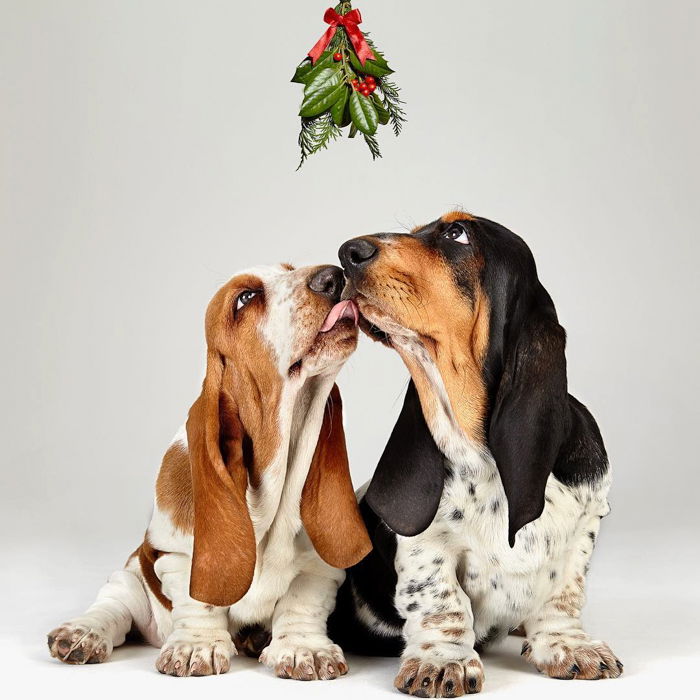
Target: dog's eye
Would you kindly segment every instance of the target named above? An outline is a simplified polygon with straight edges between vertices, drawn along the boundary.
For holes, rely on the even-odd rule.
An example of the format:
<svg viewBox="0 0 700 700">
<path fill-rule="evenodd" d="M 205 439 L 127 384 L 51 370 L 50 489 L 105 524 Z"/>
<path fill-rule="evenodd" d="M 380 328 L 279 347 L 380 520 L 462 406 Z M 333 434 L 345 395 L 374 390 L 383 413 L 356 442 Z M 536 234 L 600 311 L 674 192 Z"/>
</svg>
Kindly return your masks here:
<svg viewBox="0 0 700 700">
<path fill-rule="evenodd" d="M 466 229 L 462 224 L 455 222 L 449 226 L 447 230 L 442 234 L 444 238 L 461 244 L 469 244 L 470 242 Z"/>
<path fill-rule="evenodd" d="M 256 290 L 245 290 L 238 295 L 235 306 L 235 313 L 237 313 L 256 296 L 259 292 Z"/>
</svg>

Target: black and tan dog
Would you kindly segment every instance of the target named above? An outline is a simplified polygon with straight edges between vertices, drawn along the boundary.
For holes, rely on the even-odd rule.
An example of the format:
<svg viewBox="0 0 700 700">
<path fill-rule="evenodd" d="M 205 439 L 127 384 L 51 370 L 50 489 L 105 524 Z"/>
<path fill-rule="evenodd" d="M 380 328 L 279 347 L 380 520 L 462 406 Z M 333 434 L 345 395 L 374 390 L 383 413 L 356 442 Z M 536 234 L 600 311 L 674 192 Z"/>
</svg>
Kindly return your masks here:
<svg viewBox="0 0 700 700">
<path fill-rule="evenodd" d="M 584 580 L 602 516 L 607 515 L 610 474 L 601 435 L 589 410 L 567 392 L 565 337 L 551 298 L 539 280 L 532 254 L 522 239 L 496 223 L 455 211 L 409 234 L 379 234 L 348 240 L 339 251 L 347 279 L 346 297 L 358 302 L 366 332 L 398 352 L 412 374 L 403 409 L 360 506 L 376 548 L 349 572 L 330 623 L 332 637 L 346 648 L 363 653 L 402 654 L 403 662 L 394 684 L 400 691 L 422 697 L 451 697 L 481 690 L 484 670 L 476 649 L 522 626 L 526 635 L 522 655 L 542 672 L 557 678 L 599 679 L 619 676 L 623 666 L 605 643 L 591 638 L 583 629 L 579 616 L 584 602 Z"/>
</svg>

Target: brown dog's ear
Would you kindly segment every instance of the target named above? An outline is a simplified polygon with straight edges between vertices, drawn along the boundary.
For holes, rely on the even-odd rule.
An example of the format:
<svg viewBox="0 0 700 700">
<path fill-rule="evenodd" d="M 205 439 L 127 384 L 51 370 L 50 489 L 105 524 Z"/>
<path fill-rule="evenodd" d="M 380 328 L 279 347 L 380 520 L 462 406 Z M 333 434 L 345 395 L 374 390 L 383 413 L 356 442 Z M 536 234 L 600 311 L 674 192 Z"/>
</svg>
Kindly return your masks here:
<svg viewBox="0 0 700 700">
<path fill-rule="evenodd" d="M 256 556 L 255 536 L 246 501 L 247 473 L 243 461 L 243 427 L 232 399 L 223 389 L 223 361 L 219 353 L 209 352 L 206 375 L 201 395 L 191 408 L 187 422 L 188 445 L 193 489 L 194 515 L 194 541 L 190 585 L 190 597 L 215 606 L 229 606 L 238 601 L 248 591 L 253 578 Z"/>
<path fill-rule="evenodd" d="M 334 385 L 329 396 L 317 445 L 302 494 L 301 505 L 301 516 L 306 530 L 317 552 L 325 562 L 337 568 L 347 568 L 357 563 L 371 551 L 372 546 L 359 509 L 351 481 L 342 420 L 342 405 L 338 386 Z"/>
</svg>

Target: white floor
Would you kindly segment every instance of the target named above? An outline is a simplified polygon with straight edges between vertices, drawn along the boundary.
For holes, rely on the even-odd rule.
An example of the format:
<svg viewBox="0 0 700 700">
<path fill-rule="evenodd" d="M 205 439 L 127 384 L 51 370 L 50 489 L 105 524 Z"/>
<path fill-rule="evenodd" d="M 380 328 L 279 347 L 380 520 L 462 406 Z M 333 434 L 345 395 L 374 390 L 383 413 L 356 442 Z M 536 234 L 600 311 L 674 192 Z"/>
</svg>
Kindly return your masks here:
<svg viewBox="0 0 700 700">
<path fill-rule="evenodd" d="M 351 697 L 400 697 L 391 687 L 398 660 L 349 657 L 350 675 L 336 681 L 304 683 L 274 678 L 268 670 L 250 659 L 234 659 L 231 672 L 221 677 L 183 679 L 160 676 L 153 667 L 158 650 L 147 646 L 128 646 L 116 650 L 107 664 L 78 667 L 66 666 L 50 658 L 45 645 L 45 632 L 85 607 L 111 567 L 116 546 L 98 547 L 87 540 L 70 548 L 23 545 L 12 549 L 1 574 L 0 591 L 5 608 L 0 635 L 0 659 L 4 698 L 8 689 L 38 697 L 63 698 L 160 696 L 190 698 L 195 691 L 211 697 L 269 697 L 279 693 L 286 698 Z M 700 559 L 693 532 L 658 537 L 646 533 L 606 535 L 604 529 L 589 580 L 589 600 L 585 614 L 586 627 L 595 636 L 607 640 L 626 666 L 621 679 L 595 682 L 553 680 L 540 676 L 518 656 L 522 640 L 511 638 L 484 655 L 486 674 L 485 694 L 491 698 L 516 694 L 528 698 L 614 698 L 665 696 L 669 698 L 698 698 L 697 677 L 700 666 Z"/>
</svg>

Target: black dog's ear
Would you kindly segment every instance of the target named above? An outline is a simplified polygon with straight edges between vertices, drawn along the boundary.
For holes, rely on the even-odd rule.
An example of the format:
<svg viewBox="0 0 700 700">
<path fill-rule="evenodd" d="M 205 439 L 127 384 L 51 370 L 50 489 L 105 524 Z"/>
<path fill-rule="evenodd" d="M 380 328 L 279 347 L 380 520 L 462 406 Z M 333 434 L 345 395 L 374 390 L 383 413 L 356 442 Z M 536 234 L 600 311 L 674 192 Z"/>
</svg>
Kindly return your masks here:
<svg viewBox="0 0 700 700">
<path fill-rule="evenodd" d="M 407 389 L 402 410 L 379 462 L 365 496 L 367 503 L 392 531 L 404 536 L 414 536 L 424 531 L 434 519 L 442 495 L 444 480 L 444 457 L 435 443 L 425 420 L 416 388 L 412 380 Z"/>
<path fill-rule="evenodd" d="M 565 332 L 558 322 L 551 299 L 544 289 L 540 288 L 540 294 L 532 312 L 527 315 L 511 346 L 506 348 L 502 373 L 495 397 L 488 432 L 489 447 L 494 458 L 503 484 L 508 504 L 509 544 L 513 547 L 518 529 L 540 516 L 544 508 L 545 487 L 570 428 L 570 413 L 568 401 L 565 350 Z"/>
</svg>

